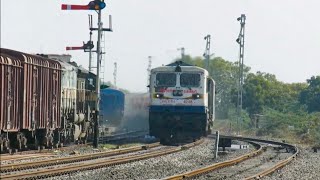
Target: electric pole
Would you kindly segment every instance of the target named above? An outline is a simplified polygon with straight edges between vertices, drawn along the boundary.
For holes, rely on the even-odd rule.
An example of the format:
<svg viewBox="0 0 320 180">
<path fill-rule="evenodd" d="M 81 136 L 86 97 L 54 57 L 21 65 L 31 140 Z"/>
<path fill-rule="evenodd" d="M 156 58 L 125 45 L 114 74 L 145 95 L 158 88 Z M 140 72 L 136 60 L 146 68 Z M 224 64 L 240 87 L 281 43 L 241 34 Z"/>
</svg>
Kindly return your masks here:
<svg viewBox="0 0 320 180">
<path fill-rule="evenodd" d="M 206 40 L 206 47 L 205 51 L 203 55 L 205 58 L 205 63 L 204 65 L 205 69 L 209 71 L 209 67 L 210 53 L 210 49 L 211 37 L 212 36 L 208 35 L 204 37 L 204 40 Z"/>
<path fill-rule="evenodd" d="M 245 14 L 241 14 L 241 16 L 237 18 L 237 22 L 238 20 L 240 23 L 240 31 L 237 39 L 236 40 L 236 41 L 239 45 L 239 68 L 238 90 L 237 107 L 237 112 L 238 116 L 237 121 L 238 133 L 236 134 L 240 135 L 241 131 L 242 118 L 241 115 L 243 100 L 243 86 L 244 76 L 243 72 L 244 52 L 244 48 L 245 26 L 245 22 L 246 18 Z"/>
<path fill-rule="evenodd" d="M 117 84 L 116 86 L 117 82 L 117 62 L 114 62 L 114 70 L 113 74 L 114 78 L 114 84 L 116 90 L 117 88 Z"/>
<path fill-rule="evenodd" d="M 151 70 L 152 60 L 152 56 L 148 56 L 148 61 L 147 76 L 147 88 L 150 84 L 150 80 Z M 147 93 L 148 91 L 150 89 L 147 89 Z"/>
<path fill-rule="evenodd" d="M 183 47 L 179 48 L 176 50 L 181 51 L 181 60 L 184 60 L 185 54 L 185 48 Z"/>
</svg>

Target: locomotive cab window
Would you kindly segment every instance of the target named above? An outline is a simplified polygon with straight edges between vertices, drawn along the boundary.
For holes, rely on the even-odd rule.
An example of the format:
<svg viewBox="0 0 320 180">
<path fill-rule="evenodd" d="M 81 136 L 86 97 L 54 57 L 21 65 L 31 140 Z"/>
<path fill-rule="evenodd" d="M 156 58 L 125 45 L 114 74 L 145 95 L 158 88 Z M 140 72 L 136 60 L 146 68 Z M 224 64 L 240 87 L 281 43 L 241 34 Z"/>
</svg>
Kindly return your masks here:
<svg viewBox="0 0 320 180">
<path fill-rule="evenodd" d="M 200 79 L 200 74 L 183 73 L 180 76 L 180 83 L 181 87 L 199 87 L 201 78 Z"/>
<path fill-rule="evenodd" d="M 174 73 L 158 73 L 156 76 L 156 86 L 172 87 L 176 85 L 176 74 Z"/>
</svg>

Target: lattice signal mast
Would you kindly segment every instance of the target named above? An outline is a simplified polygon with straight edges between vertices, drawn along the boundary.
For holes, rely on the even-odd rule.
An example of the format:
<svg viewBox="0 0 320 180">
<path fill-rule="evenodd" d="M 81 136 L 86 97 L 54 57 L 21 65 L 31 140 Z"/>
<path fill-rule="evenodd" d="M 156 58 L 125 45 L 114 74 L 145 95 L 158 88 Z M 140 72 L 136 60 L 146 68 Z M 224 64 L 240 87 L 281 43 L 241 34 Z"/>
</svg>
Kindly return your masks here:
<svg viewBox="0 0 320 180">
<path fill-rule="evenodd" d="M 237 112 L 238 116 L 237 121 L 238 131 L 238 135 L 240 135 L 241 129 L 242 120 L 241 113 L 243 101 L 243 92 L 244 76 L 243 72 L 244 52 L 244 46 L 245 28 L 245 24 L 246 18 L 245 14 L 241 14 L 241 16 L 237 18 L 237 22 L 238 20 L 240 23 L 240 31 L 237 39 L 236 40 L 236 41 L 239 45 L 239 70 L 238 89 L 237 108 Z"/>
</svg>

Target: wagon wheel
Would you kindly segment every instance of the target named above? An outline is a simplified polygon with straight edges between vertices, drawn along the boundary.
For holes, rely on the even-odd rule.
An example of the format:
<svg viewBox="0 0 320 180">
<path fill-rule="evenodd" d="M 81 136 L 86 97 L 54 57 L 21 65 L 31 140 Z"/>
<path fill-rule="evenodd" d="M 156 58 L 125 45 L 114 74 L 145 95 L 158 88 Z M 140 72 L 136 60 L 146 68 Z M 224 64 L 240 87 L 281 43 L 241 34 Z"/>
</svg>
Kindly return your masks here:
<svg viewBox="0 0 320 180">
<path fill-rule="evenodd" d="M 39 140 L 38 140 L 36 135 L 35 134 L 34 145 L 36 149 L 37 147 L 39 151 L 40 149 L 40 147 Z"/>
<path fill-rule="evenodd" d="M 5 145 L 3 145 L 5 140 L 4 139 L 2 136 L 2 133 L 0 136 L 0 152 L 3 152 L 4 146 Z"/>
<path fill-rule="evenodd" d="M 19 150 L 22 150 L 23 148 L 27 148 L 27 144 L 26 146 L 27 142 L 27 139 L 23 133 L 21 132 L 20 131 L 17 135 L 17 139 L 19 146 Z"/>
<path fill-rule="evenodd" d="M 17 139 L 19 146 L 19 150 L 23 149 L 22 148 L 22 133 L 18 133 L 17 135 Z"/>
<path fill-rule="evenodd" d="M 10 154 L 12 153 L 9 151 L 12 151 L 10 145 L 10 140 L 8 139 L 7 138 L 4 142 L 5 146 L 7 149 L 7 151 L 8 149 Z"/>
</svg>

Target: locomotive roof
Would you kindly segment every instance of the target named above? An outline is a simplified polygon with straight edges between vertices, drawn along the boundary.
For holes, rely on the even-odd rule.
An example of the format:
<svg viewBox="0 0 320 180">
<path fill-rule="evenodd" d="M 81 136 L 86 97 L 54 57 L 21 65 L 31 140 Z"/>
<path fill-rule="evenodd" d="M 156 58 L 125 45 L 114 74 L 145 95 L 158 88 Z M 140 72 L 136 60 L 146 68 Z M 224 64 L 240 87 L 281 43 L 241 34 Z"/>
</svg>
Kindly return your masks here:
<svg viewBox="0 0 320 180">
<path fill-rule="evenodd" d="M 71 70 L 72 71 L 76 71 L 77 69 L 78 68 L 66 62 L 59 60 L 55 60 L 58 61 L 60 63 L 63 68 L 70 71 Z"/>
<path fill-rule="evenodd" d="M 60 71 L 61 67 L 60 63 L 55 60 L 50 59 L 39 55 L 35 55 L 26 53 L 13 50 L 4 48 L 0 48 L 0 52 L 1 54 L 5 54 L 18 59 L 23 62 L 28 61 L 30 61 L 30 57 L 33 60 L 32 64 L 37 64 L 42 61 L 46 61 L 50 63 L 50 65 L 57 65 L 60 67 L 57 67 Z M 38 61 L 33 61 L 35 60 L 37 60 Z"/>
<path fill-rule="evenodd" d="M 107 89 L 102 89 L 100 90 L 101 94 L 115 94 L 119 95 L 119 94 L 124 96 L 124 93 L 122 91 L 115 89 L 109 88 L 105 88 Z"/>
<path fill-rule="evenodd" d="M 199 72 L 199 71 L 201 72 L 205 72 L 203 73 L 208 74 L 207 70 L 204 69 L 200 67 L 191 65 L 184 63 L 187 65 L 185 66 L 184 66 L 183 62 L 181 66 L 181 64 L 177 65 L 177 63 L 171 63 L 171 64 L 164 66 L 157 67 L 152 69 L 151 72 L 177 72 L 176 69 L 176 68 L 180 66 L 181 70 L 181 72 L 196 72 L 194 71 Z"/>
<path fill-rule="evenodd" d="M 170 64 L 166 65 L 167 66 L 178 66 L 176 65 L 185 66 L 194 66 L 194 65 L 186 63 L 182 61 L 178 61 L 174 62 Z"/>
</svg>

